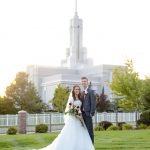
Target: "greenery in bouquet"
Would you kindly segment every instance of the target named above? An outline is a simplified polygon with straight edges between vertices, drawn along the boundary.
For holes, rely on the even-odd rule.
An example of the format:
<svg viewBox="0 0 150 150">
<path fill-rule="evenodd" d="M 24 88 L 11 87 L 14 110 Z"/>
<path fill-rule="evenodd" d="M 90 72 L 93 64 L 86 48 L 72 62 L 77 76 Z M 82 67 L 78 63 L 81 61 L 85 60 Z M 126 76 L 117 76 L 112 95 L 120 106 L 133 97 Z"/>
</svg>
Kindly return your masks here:
<svg viewBox="0 0 150 150">
<path fill-rule="evenodd" d="M 70 102 L 68 106 L 68 111 L 65 112 L 65 116 L 66 114 L 73 115 L 80 120 L 80 121 L 82 125 L 83 126 L 84 126 L 84 122 L 82 117 L 82 113 L 80 109 L 80 106 L 78 106 L 74 105 Z"/>
</svg>

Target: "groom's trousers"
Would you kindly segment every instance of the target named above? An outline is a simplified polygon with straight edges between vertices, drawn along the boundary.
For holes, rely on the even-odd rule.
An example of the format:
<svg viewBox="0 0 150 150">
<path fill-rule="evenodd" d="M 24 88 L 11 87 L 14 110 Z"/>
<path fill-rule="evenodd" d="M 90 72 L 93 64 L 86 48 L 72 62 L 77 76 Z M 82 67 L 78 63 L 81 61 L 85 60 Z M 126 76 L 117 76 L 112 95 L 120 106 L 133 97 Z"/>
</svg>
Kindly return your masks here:
<svg viewBox="0 0 150 150">
<path fill-rule="evenodd" d="M 91 116 L 87 116 L 85 113 L 85 112 L 82 113 L 84 121 L 88 131 L 93 144 L 94 144 L 94 139 L 93 126 L 92 117 Z"/>
</svg>

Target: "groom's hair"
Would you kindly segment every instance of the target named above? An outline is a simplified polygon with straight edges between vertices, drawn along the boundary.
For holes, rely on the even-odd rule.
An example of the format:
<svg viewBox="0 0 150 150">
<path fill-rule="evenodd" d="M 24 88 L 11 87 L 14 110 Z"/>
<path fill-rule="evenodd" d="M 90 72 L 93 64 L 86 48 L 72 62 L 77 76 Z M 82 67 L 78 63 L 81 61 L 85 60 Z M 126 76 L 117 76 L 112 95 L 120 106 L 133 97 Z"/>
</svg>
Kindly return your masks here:
<svg viewBox="0 0 150 150">
<path fill-rule="evenodd" d="M 84 76 L 80 78 L 82 79 L 80 80 L 86 79 L 88 82 L 88 78 Z"/>
</svg>

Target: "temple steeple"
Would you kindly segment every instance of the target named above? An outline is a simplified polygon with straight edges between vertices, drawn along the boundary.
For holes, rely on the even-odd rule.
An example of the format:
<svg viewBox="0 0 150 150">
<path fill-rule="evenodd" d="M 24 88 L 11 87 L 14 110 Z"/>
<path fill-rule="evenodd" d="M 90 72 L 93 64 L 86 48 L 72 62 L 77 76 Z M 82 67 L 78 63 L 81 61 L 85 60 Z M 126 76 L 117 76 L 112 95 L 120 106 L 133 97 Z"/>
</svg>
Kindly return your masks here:
<svg viewBox="0 0 150 150">
<path fill-rule="evenodd" d="M 77 9 L 77 0 L 75 0 L 75 16 L 78 16 Z"/>
<path fill-rule="evenodd" d="M 90 63 L 91 64 L 93 63 L 89 60 L 87 60 L 87 55 L 86 48 L 84 48 L 82 44 L 83 44 L 83 23 L 82 19 L 79 18 L 77 10 L 77 0 L 75 0 L 75 14 L 73 18 L 71 19 L 70 24 L 70 48 L 67 49 L 66 54 L 66 60 L 63 60 L 62 62 L 62 66 L 66 66 L 72 68 L 76 67 L 80 68 Z"/>
</svg>

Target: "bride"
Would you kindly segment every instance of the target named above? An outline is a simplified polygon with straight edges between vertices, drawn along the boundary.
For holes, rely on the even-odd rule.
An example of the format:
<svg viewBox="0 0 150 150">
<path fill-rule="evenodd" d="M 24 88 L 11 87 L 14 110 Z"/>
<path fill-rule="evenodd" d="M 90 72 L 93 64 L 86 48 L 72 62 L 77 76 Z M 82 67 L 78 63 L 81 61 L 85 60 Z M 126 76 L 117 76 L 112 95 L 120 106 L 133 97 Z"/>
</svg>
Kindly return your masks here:
<svg viewBox="0 0 150 150">
<path fill-rule="evenodd" d="M 82 118 L 82 114 L 79 113 L 82 111 L 80 111 L 82 103 L 81 100 L 81 94 L 79 85 L 75 85 L 73 88 L 72 92 L 70 94 L 66 107 L 64 119 L 65 123 L 65 125 L 55 140 L 49 145 L 48 146 L 41 149 L 39 150 L 95 150 L 94 146 L 93 145 L 87 129 Z M 72 108 L 77 108 L 75 112 L 77 113 L 75 115 Z"/>
</svg>

